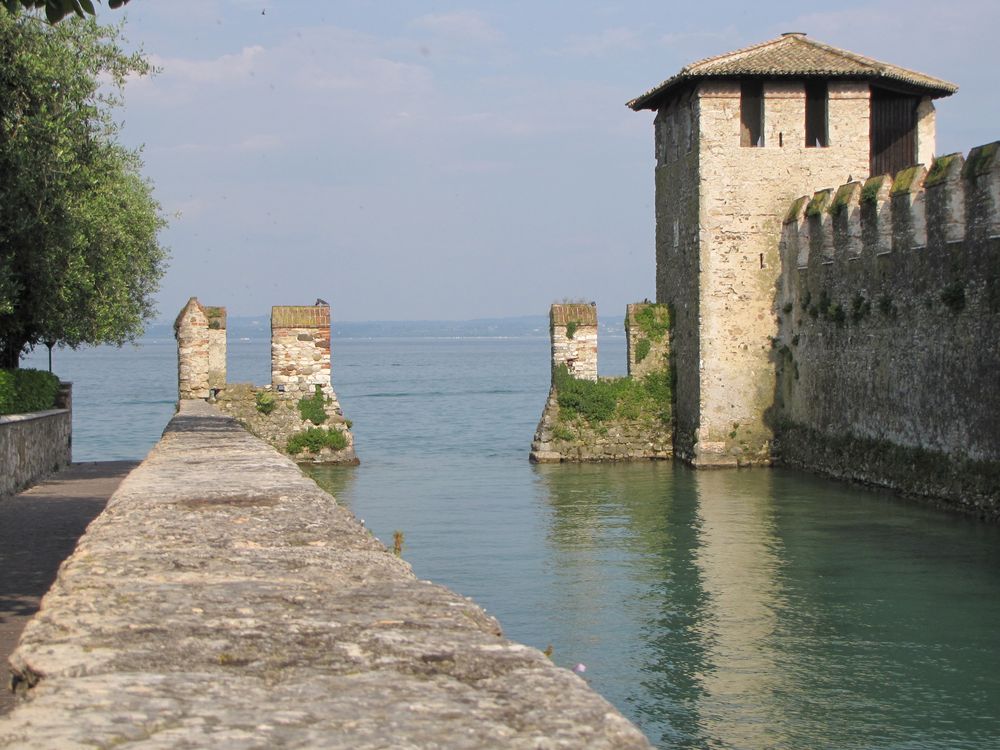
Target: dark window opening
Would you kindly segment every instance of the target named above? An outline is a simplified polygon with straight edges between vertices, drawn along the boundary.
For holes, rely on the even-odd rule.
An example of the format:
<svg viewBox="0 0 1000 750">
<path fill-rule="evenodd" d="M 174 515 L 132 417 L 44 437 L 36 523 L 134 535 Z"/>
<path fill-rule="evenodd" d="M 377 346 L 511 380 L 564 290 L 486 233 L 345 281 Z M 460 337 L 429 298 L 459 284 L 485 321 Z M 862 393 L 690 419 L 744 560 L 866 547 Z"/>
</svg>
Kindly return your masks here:
<svg viewBox="0 0 1000 750">
<path fill-rule="evenodd" d="M 750 147 L 764 147 L 763 127 L 764 123 L 764 111 L 763 84 L 759 82 L 742 82 L 741 87 L 740 109 L 741 115 L 741 146 Z"/>
<path fill-rule="evenodd" d="M 919 97 L 872 87 L 871 94 L 871 118 L 870 122 L 871 168 L 871 175 L 889 174 L 894 175 L 899 171 L 915 164 L 917 159 L 916 149 L 917 145 L 916 131 Z"/>
<path fill-rule="evenodd" d="M 805 147 L 825 147 L 829 146 L 828 135 L 828 93 L 826 81 L 806 82 L 805 134 Z"/>
</svg>

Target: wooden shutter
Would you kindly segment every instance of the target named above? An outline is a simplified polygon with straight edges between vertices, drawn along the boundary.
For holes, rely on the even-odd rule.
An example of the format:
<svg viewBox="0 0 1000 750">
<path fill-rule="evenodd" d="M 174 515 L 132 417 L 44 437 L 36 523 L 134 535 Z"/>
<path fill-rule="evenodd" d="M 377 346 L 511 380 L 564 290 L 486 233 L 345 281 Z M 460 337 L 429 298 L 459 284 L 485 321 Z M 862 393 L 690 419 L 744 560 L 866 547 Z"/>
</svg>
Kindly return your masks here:
<svg viewBox="0 0 1000 750">
<path fill-rule="evenodd" d="M 871 99 L 871 175 L 893 174 L 916 163 L 916 149 L 917 143 L 916 132 L 918 97 L 911 95 L 901 94 L 873 87 Z"/>
</svg>

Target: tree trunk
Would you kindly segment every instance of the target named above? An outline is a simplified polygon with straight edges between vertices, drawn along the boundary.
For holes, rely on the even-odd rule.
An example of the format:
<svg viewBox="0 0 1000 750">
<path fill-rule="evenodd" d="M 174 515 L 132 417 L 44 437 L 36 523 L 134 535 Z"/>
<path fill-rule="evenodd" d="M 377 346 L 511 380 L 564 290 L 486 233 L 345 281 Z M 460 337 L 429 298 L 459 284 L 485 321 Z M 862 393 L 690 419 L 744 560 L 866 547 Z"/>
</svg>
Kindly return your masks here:
<svg viewBox="0 0 1000 750">
<path fill-rule="evenodd" d="M 21 352 L 23 351 L 25 342 L 20 342 L 16 344 L 13 342 L 4 342 L 0 344 L 0 369 L 18 369 L 19 367 Z"/>
</svg>

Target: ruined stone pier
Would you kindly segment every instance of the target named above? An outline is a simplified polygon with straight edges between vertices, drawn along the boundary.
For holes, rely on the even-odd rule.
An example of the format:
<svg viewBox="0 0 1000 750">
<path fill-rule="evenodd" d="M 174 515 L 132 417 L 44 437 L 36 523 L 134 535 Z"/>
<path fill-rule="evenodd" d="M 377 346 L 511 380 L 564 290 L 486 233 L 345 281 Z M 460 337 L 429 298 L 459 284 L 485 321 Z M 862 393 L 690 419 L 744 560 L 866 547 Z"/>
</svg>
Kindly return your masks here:
<svg viewBox="0 0 1000 750">
<path fill-rule="evenodd" d="M 184 400 L 157 447 L 122 484 L 64 566 L 11 660 L 22 702 L 0 722 L 0 747 L 13 748 L 141 747 L 508 748 L 649 748 L 644 736 L 575 674 L 557 667 L 539 651 L 503 639 L 498 624 L 471 601 L 431 582 L 416 580 L 406 562 L 393 555 L 329 495 L 300 473 L 293 463 L 206 402 Z"/>
</svg>

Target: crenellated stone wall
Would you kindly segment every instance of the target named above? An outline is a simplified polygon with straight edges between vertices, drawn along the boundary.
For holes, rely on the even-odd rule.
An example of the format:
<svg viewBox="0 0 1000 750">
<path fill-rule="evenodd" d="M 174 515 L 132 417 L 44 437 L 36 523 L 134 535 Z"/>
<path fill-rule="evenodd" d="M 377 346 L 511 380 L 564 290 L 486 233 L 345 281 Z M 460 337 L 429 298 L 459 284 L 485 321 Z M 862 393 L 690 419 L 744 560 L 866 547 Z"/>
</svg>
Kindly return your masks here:
<svg viewBox="0 0 1000 750">
<path fill-rule="evenodd" d="M 626 323 L 630 376 L 626 378 L 598 378 L 597 373 L 597 311 L 594 305 L 553 305 L 550 312 L 552 344 L 552 386 L 532 443 L 529 459 L 534 462 L 610 461 L 669 458 L 673 455 L 669 361 L 669 313 L 665 305 L 639 303 L 627 306 Z M 571 338 L 566 330 L 569 322 L 577 322 Z M 577 341 L 582 328 L 586 335 Z"/>
<path fill-rule="evenodd" d="M 918 164 L 893 176 L 883 175 L 821 191 L 795 200 L 785 217 L 781 240 L 782 272 L 773 313 L 781 322 L 770 353 L 778 372 L 769 420 L 776 430 L 776 454 L 785 463 L 919 494 L 983 515 L 1000 517 L 1000 335 L 1000 145 L 1000 141 L 973 149 L 966 160 L 960 153 L 937 158 L 928 170 Z"/>
</svg>

